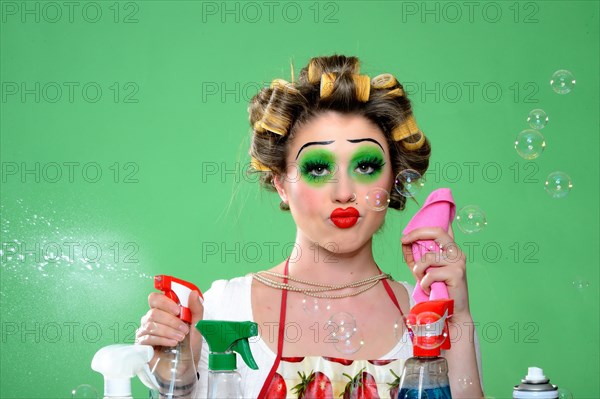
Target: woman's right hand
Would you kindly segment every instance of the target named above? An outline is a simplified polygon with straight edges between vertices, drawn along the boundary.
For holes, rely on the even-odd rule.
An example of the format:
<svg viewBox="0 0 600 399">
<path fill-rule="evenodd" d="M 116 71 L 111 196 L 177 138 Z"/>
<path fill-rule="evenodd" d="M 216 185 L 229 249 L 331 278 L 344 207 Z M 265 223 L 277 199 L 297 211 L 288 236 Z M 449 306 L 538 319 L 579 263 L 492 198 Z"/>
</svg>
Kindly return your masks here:
<svg viewBox="0 0 600 399">
<path fill-rule="evenodd" d="M 197 292 L 193 291 L 190 295 L 188 304 L 192 314 L 192 324 L 188 325 L 178 317 L 180 310 L 180 306 L 163 294 L 156 292 L 151 293 L 148 298 L 150 309 L 141 319 L 141 324 L 136 333 L 136 344 L 149 345 L 154 346 L 155 354 L 150 364 L 155 363 L 159 347 L 173 347 L 183 340 L 188 333 L 191 333 L 190 340 L 194 353 L 194 359 L 198 362 L 202 342 L 200 333 L 195 327 L 196 323 L 203 318 L 203 307 L 199 300 L 199 296 Z"/>
</svg>

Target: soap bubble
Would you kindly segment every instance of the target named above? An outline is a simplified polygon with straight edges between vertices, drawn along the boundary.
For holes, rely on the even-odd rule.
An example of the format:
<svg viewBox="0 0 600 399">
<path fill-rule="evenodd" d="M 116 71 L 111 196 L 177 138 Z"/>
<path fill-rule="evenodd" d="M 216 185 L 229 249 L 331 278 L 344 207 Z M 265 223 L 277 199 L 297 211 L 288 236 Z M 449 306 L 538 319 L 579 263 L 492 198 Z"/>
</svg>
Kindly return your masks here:
<svg viewBox="0 0 600 399">
<path fill-rule="evenodd" d="M 408 327 L 412 330 L 414 335 L 413 342 L 416 345 L 424 349 L 434 349 L 440 347 L 445 341 L 448 335 L 443 331 L 445 324 L 441 316 L 434 312 L 422 312 L 416 315 L 410 313 L 406 319 Z"/>
<path fill-rule="evenodd" d="M 337 312 L 331 316 L 327 323 L 327 330 L 332 332 L 331 336 L 339 340 L 343 340 L 348 339 L 352 336 L 357 332 L 357 328 L 355 319 L 350 313 L 344 312 Z"/>
<path fill-rule="evenodd" d="M 394 331 L 394 335 L 396 339 L 398 342 L 402 341 L 403 343 L 407 342 L 411 342 L 410 334 L 411 334 L 410 330 L 404 328 L 405 324 L 405 318 L 406 317 L 402 316 L 396 320 L 393 326 Z"/>
<path fill-rule="evenodd" d="M 99 395 L 98 394 L 97 390 L 93 387 L 91 385 L 83 384 L 84 385 L 80 385 L 71 391 L 72 397 L 74 399 L 97 399 Z"/>
<path fill-rule="evenodd" d="M 584 280 L 575 280 L 574 282 L 573 280 L 573 285 L 577 290 L 582 291 L 589 287 L 590 283 L 588 281 Z"/>
<path fill-rule="evenodd" d="M 544 136 L 537 130 L 528 129 L 520 132 L 515 139 L 514 147 L 518 154 L 523 158 L 529 160 L 535 159 L 541 155 L 546 145 Z"/>
<path fill-rule="evenodd" d="M 395 183 L 394 187 L 396 191 L 400 194 L 405 197 L 415 197 L 420 191 L 424 185 L 424 179 L 418 171 L 411 169 L 405 169 L 398 173 L 395 179 Z"/>
<path fill-rule="evenodd" d="M 305 294 L 302 300 L 302 306 L 305 312 L 311 315 L 316 315 L 322 312 L 331 310 L 331 303 L 328 299 L 324 298 L 319 298 L 311 296 Z"/>
<path fill-rule="evenodd" d="M 335 349 L 339 352 L 347 355 L 355 353 L 361 349 L 364 345 L 364 338 L 362 332 L 356 330 L 351 336 L 346 338 L 338 337 L 333 339 Z"/>
<path fill-rule="evenodd" d="M 549 119 L 545 111 L 541 109 L 535 109 L 530 112 L 528 116 L 527 121 L 532 128 L 537 130 L 541 129 L 545 127 Z"/>
<path fill-rule="evenodd" d="M 569 193 L 573 185 L 570 177 L 565 173 L 560 171 L 556 171 L 549 174 L 545 182 L 545 189 L 548 194 L 552 197 L 557 199 L 566 197 Z"/>
<path fill-rule="evenodd" d="M 355 353 L 363 347 L 364 343 L 364 338 L 362 333 L 358 331 L 355 318 L 350 313 L 344 312 L 337 312 L 331 316 L 327 324 L 327 331 L 331 332 L 330 336 L 336 350 L 344 354 L 350 354 Z"/>
<path fill-rule="evenodd" d="M 558 398 L 561 399 L 573 399 L 573 395 L 572 394 L 568 389 L 562 387 L 558 389 Z"/>
<path fill-rule="evenodd" d="M 385 189 L 381 188 L 376 188 L 369 191 L 366 196 L 366 203 L 368 208 L 375 211 L 381 211 L 385 210 L 388 206 L 390 201 L 390 195 Z"/>
<path fill-rule="evenodd" d="M 573 75 L 570 71 L 566 70 L 557 70 L 553 75 L 550 81 L 550 83 L 554 91 L 559 94 L 568 94 L 575 87 L 576 81 Z"/>
<path fill-rule="evenodd" d="M 467 234 L 471 234 L 479 232 L 483 230 L 487 226 L 487 222 L 485 214 L 477 205 L 467 205 L 460 209 L 456 216 L 457 221 L 459 229 L 463 232 Z"/>
</svg>

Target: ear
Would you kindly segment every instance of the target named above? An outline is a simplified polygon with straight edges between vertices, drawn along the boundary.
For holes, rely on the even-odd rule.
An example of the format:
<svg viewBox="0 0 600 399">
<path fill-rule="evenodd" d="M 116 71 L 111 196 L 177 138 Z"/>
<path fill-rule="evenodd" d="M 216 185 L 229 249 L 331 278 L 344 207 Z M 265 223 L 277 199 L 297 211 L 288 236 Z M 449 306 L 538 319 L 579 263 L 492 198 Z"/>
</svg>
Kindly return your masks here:
<svg viewBox="0 0 600 399">
<path fill-rule="evenodd" d="M 285 177 L 282 178 L 280 175 L 275 175 L 273 178 L 273 183 L 282 201 L 287 204 L 288 202 L 287 196 L 285 191 L 284 184 Z"/>
</svg>

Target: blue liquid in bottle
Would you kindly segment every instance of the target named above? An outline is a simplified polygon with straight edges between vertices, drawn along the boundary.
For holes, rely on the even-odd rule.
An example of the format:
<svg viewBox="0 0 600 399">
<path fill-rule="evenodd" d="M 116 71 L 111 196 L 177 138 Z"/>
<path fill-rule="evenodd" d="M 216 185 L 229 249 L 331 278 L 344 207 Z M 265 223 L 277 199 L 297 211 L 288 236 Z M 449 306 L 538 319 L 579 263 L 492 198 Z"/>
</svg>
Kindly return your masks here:
<svg viewBox="0 0 600 399">
<path fill-rule="evenodd" d="M 397 399 L 452 399 L 450 388 L 448 385 L 443 387 L 438 387 L 419 390 L 420 389 L 406 388 L 402 388 L 398 393 Z"/>
<path fill-rule="evenodd" d="M 396 399 L 452 399 L 448 376 L 448 368 L 446 360 L 442 357 L 412 357 L 407 360 L 400 380 L 398 395 Z"/>
</svg>

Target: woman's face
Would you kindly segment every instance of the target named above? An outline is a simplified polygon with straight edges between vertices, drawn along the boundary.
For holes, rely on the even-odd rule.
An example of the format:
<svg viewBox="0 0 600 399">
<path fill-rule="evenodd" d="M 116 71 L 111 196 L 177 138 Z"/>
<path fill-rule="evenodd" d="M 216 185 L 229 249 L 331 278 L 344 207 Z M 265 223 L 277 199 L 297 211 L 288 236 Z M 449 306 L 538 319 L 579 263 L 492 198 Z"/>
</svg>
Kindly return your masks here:
<svg viewBox="0 0 600 399">
<path fill-rule="evenodd" d="M 299 232 L 310 242 L 318 245 L 332 252 L 341 253 L 356 250 L 366 243 L 383 223 L 386 211 L 375 211 L 367 205 L 367 194 L 373 194 L 375 189 L 385 189 L 389 194 L 393 181 L 392 170 L 387 142 L 381 130 L 364 117 L 356 115 L 344 115 L 334 112 L 328 112 L 318 116 L 297 130 L 294 140 L 289 144 L 287 159 L 287 172 L 284 179 L 276 179 L 276 186 L 283 200 L 288 203 Z"/>
</svg>

